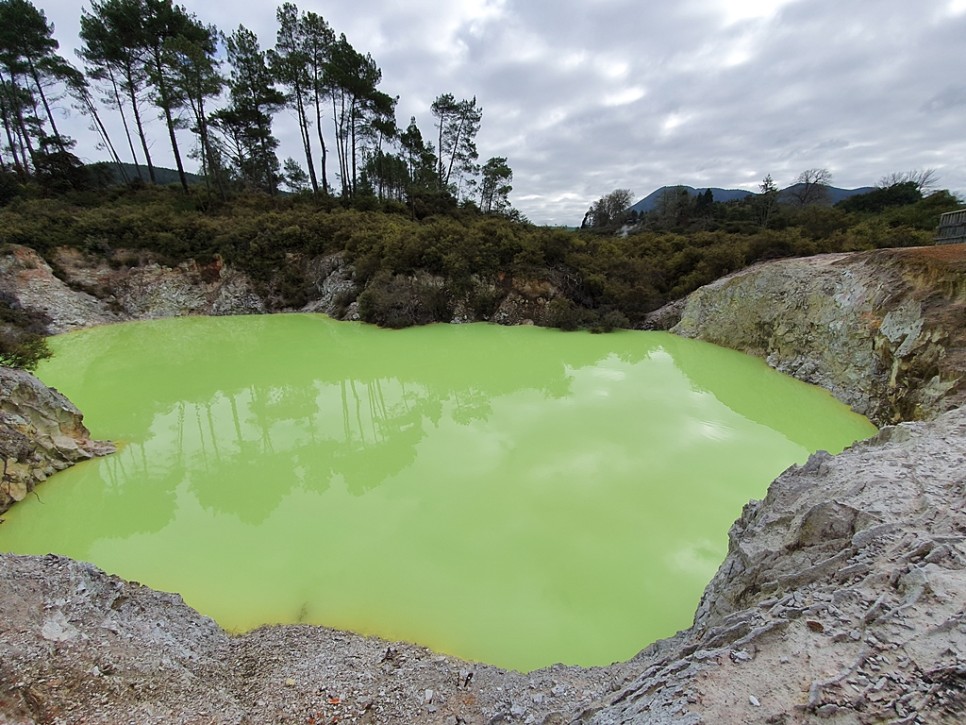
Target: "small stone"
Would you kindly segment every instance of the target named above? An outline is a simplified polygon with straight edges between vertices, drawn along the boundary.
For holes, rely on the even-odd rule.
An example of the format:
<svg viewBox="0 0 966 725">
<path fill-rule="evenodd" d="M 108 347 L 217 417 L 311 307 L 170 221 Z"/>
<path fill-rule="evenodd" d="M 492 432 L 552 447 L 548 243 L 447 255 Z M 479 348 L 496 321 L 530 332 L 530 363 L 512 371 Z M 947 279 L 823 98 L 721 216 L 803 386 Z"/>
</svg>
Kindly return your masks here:
<svg viewBox="0 0 966 725">
<path fill-rule="evenodd" d="M 45 640 L 56 642 L 64 642 L 77 638 L 80 633 L 78 629 L 69 623 L 62 611 L 58 610 L 47 618 L 41 630 L 41 634 Z"/>
<path fill-rule="evenodd" d="M 426 689 L 424 693 L 424 703 L 429 704 L 433 702 L 435 694 L 433 689 Z"/>
<path fill-rule="evenodd" d="M 756 696 L 754 695 L 749 695 L 749 701 L 752 706 L 757 707 L 761 707 L 760 702 Z"/>
<path fill-rule="evenodd" d="M 285 685 L 288 687 L 293 687 L 297 684 L 295 679 L 290 677 L 285 680 Z"/>
<path fill-rule="evenodd" d="M 819 621 L 809 619 L 811 620 L 806 620 L 806 624 L 809 630 L 819 633 L 824 633 L 825 629 L 824 625 Z"/>
<path fill-rule="evenodd" d="M 518 704 L 515 703 L 511 705 L 510 714 L 515 717 L 522 717 L 526 712 L 526 708 Z"/>
</svg>

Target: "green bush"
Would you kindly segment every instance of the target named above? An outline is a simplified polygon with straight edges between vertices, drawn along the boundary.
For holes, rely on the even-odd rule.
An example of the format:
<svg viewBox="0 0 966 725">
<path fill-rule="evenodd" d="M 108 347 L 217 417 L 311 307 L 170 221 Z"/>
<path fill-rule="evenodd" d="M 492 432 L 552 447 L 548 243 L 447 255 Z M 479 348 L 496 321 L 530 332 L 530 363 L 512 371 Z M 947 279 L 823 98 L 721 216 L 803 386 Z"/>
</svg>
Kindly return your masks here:
<svg viewBox="0 0 966 725">
<path fill-rule="evenodd" d="M 14 326 L 0 323 L 0 365 L 8 367 L 24 369 L 30 371 L 34 370 L 41 361 L 52 356 L 52 352 L 43 336 L 26 332 Z"/>
<path fill-rule="evenodd" d="M 416 321 L 416 302 L 414 296 L 412 283 L 404 277 L 382 270 L 369 280 L 368 284 L 358 298 L 360 316 L 363 321 L 389 328 L 401 328 L 413 325 Z"/>
<path fill-rule="evenodd" d="M 41 313 L 20 309 L 15 300 L 8 295 L 0 293 L 0 365 L 28 370 L 34 370 L 39 363 L 52 355 L 44 336 L 49 319 Z"/>
<path fill-rule="evenodd" d="M 198 188 L 186 195 L 176 188 L 146 185 L 117 186 L 95 193 L 75 190 L 41 199 L 44 190 L 0 176 L 0 241 L 23 244 L 45 254 L 57 246 L 72 246 L 91 254 L 116 256 L 123 250 L 174 265 L 191 258 L 203 263 L 218 254 L 227 263 L 248 273 L 277 304 L 299 308 L 313 293 L 303 274 L 304 262 L 318 255 L 340 253 L 353 265 L 362 319 L 393 327 L 450 319 L 457 298 L 480 318 L 493 316 L 514 277 L 551 281 L 561 295 L 550 304 L 543 322 L 566 329 L 607 329 L 639 324 L 650 310 L 753 262 L 783 257 L 929 243 L 941 213 L 962 205 L 953 195 L 943 191 L 912 203 L 898 204 L 895 193 L 839 207 L 778 207 L 763 230 L 758 208 L 751 202 L 717 204 L 708 212 L 669 226 L 646 217 L 642 229 L 625 237 L 537 227 L 518 219 L 482 214 L 471 205 L 457 205 L 450 195 L 420 191 L 407 204 L 391 201 L 343 205 L 338 197 L 238 195 L 223 201 Z"/>
</svg>

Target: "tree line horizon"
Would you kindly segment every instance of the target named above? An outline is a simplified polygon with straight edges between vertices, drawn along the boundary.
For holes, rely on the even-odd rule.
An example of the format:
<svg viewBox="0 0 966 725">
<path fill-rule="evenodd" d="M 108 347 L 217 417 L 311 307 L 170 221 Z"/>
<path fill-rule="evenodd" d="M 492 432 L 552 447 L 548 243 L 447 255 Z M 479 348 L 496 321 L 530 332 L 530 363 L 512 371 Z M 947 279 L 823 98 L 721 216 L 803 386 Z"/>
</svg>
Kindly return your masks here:
<svg viewBox="0 0 966 725">
<path fill-rule="evenodd" d="M 232 190 L 247 189 L 276 194 L 281 187 L 318 196 L 340 195 L 348 203 L 361 196 L 406 201 L 417 195 L 441 195 L 476 204 L 482 212 L 509 213 L 512 173 L 505 157 L 492 157 L 480 164 L 476 141 L 484 110 L 475 97 L 464 100 L 444 91 L 428 109 L 434 119 L 433 142 L 426 139 L 412 116 L 405 130 L 396 125 L 395 110 L 399 99 L 381 90 L 382 72 L 371 54 L 358 51 L 321 16 L 287 1 L 276 8 L 276 46 L 263 51 L 255 34 L 241 24 L 228 35 L 171 0 L 91 0 L 80 12 L 80 69 L 57 53 L 60 45 L 44 12 L 27 0 L 0 0 L 0 171 L 21 180 L 54 181 L 69 188 L 83 183 L 83 163 L 71 152 L 77 142 L 58 129 L 56 113 L 68 104 L 86 116 L 122 181 L 156 182 L 157 175 L 146 125 L 152 112 L 162 119 L 181 188 L 189 190 L 184 156 L 196 160 L 207 188 L 224 199 Z M 283 110 L 295 112 L 304 159 L 278 159 L 279 141 L 272 128 L 274 116 Z M 116 113 L 123 131 L 118 139 L 109 134 L 104 112 Z M 189 130 L 194 144 L 185 152 L 177 131 Z M 123 164 L 133 164 L 135 177 L 131 178 Z"/>
</svg>

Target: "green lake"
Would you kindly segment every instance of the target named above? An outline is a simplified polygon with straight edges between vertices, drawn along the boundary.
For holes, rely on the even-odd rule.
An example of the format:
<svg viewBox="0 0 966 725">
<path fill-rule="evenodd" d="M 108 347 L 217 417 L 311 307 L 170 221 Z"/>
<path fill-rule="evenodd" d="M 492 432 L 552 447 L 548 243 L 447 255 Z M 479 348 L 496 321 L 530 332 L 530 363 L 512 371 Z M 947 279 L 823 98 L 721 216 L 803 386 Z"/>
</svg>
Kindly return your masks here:
<svg viewBox="0 0 966 725">
<path fill-rule="evenodd" d="M 528 327 L 437 325 L 394 331 L 311 315 L 187 318 L 99 327 L 51 339 L 56 354 L 37 373 L 77 404 L 94 436 L 119 442 L 119 453 L 62 471 L 9 512 L 0 528 L 0 550 L 29 554 L 60 553 L 165 591 L 178 592 L 192 606 L 234 632 L 269 623 L 307 622 L 415 642 L 462 657 L 525 671 L 557 662 L 594 665 L 628 658 L 654 640 L 689 626 L 700 595 L 726 553 L 728 529 L 749 499 L 762 497 L 774 476 L 819 449 L 837 452 L 876 429 L 821 390 L 778 374 L 748 355 L 662 333 L 621 332 L 601 336 Z"/>
</svg>

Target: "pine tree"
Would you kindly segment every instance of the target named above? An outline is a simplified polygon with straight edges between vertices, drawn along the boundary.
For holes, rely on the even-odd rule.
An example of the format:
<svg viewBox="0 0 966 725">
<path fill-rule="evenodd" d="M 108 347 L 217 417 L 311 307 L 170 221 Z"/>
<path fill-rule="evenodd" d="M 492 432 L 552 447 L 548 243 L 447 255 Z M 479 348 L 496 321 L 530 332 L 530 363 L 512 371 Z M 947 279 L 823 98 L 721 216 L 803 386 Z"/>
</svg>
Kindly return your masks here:
<svg viewBox="0 0 966 725">
<path fill-rule="evenodd" d="M 148 75 L 145 68 L 145 47 L 143 17 L 146 12 L 143 0 L 91 0 L 91 12 L 82 11 L 80 22 L 80 36 L 83 44 L 78 53 L 85 63 L 88 76 L 105 86 L 109 105 L 117 109 L 120 115 L 135 166 L 140 177 L 140 167 L 125 109 L 129 107 L 150 181 L 155 184 L 156 176 L 141 110 L 148 86 Z"/>
<path fill-rule="evenodd" d="M 451 93 L 439 95 L 430 108 L 437 119 L 438 143 L 438 160 L 437 173 L 440 190 L 452 190 L 458 186 L 456 182 L 462 175 L 474 175 L 478 169 L 476 163 L 478 156 L 475 139 L 480 127 L 483 109 L 477 105 L 476 97 L 457 101 Z"/>
<path fill-rule="evenodd" d="M 492 157 L 482 166 L 482 179 L 480 187 L 480 208 L 484 213 L 503 212 L 510 207 L 508 196 L 513 187 L 509 184 L 512 180 L 512 171 L 508 165 L 506 157 Z"/>
<path fill-rule="evenodd" d="M 48 22 L 44 13 L 27 0 L 0 0 L 0 109 L 13 163 L 21 176 L 27 175 L 32 165 L 35 170 L 79 166 L 79 161 L 68 152 L 75 143 L 59 131 L 53 107 L 59 98 L 51 93 L 52 86 L 58 86 L 62 91 L 77 72 L 56 52 L 60 45 L 53 35 L 53 26 Z"/>
<path fill-rule="evenodd" d="M 277 192 L 279 180 L 279 163 L 276 152 L 278 141 L 272 132 L 272 115 L 284 105 L 284 96 L 274 85 L 274 80 L 267 66 L 265 53 L 261 50 L 255 34 L 242 25 L 227 38 L 227 51 L 230 74 L 229 89 L 230 105 L 213 115 L 214 121 L 230 143 L 234 164 L 241 179 L 251 186 L 273 194 Z"/>
</svg>

